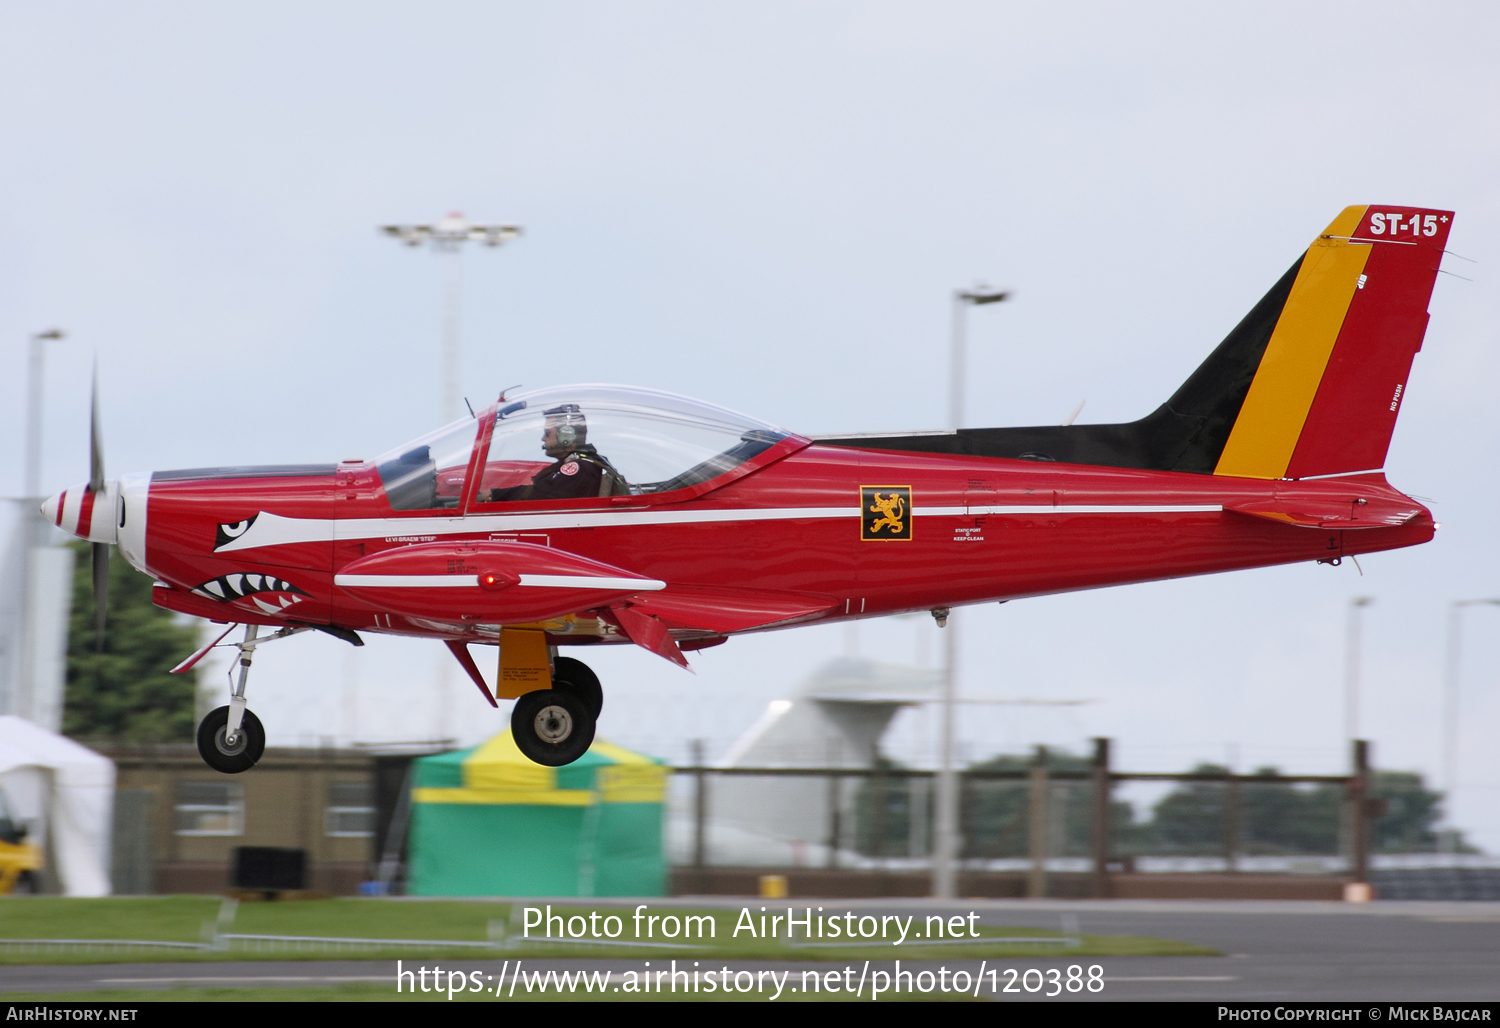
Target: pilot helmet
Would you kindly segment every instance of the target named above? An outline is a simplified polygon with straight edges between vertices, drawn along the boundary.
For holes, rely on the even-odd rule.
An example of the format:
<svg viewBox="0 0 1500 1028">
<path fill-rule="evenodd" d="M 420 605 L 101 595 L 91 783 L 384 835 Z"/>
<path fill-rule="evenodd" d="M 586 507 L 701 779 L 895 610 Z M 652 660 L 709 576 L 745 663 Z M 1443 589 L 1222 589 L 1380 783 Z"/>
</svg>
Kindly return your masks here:
<svg viewBox="0 0 1500 1028">
<path fill-rule="evenodd" d="M 545 428 L 556 429 L 558 443 L 565 448 L 581 445 L 586 441 L 587 431 L 586 418 L 577 404 L 565 404 L 543 411 L 546 418 Z"/>
</svg>

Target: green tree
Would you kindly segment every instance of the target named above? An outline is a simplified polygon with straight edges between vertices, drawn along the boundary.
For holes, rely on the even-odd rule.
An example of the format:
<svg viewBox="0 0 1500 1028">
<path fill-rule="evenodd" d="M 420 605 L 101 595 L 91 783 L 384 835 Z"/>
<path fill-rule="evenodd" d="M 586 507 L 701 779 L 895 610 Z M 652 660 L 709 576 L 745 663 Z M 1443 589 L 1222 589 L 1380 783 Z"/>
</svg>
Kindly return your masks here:
<svg viewBox="0 0 1500 1028">
<path fill-rule="evenodd" d="M 912 806 L 912 780 L 893 772 L 903 771 L 903 765 L 878 755 L 875 765 L 876 775 L 862 780 L 855 794 L 855 845 L 858 852 L 868 855 L 889 857 L 910 855 Z M 920 838 L 925 839 L 931 824 L 920 824 L 918 828 Z M 926 782 L 917 781 L 917 788 L 926 788 Z"/>
<path fill-rule="evenodd" d="M 1187 782 L 1178 786 L 1156 803 L 1146 834 L 1147 852 L 1193 855 L 1219 854 L 1223 852 L 1224 830 L 1224 786 L 1217 782 Z M 1225 774 L 1227 769 L 1219 765 L 1203 763 L 1193 767 L 1191 774 Z"/>
<path fill-rule="evenodd" d="M 1241 851 L 1253 855 L 1310 854 L 1333 854 L 1338 852 L 1342 810 L 1345 803 L 1345 790 L 1339 785 L 1302 785 L 1266 782 L 1241 785 Z M 1275 767 L 1262 767 L 1253 774 L 1270 776 L 1279 773 Z"/>
<path fill-rule="evenodd" d="M 196 675 L 172 675 L 167 672 L 200 645 L 197 626 L 181 623 L 178 616 L 151 603 L 152 579 L 135 571 L 111 546 L 107 627 L 103 652 L 95 652 L 94 605 L 89 546 L 79 543 L 69 633 L 63 730 L 66 736 L 136 742 L 191 741 L 194 733 Z"/>
<path fill-rule="evenodd" d="M 1337 786 L 1309 786 L 1276 782 L 1240 783 L 1237 851 L 1248 855 L 1330 854 L 1338 852 L 1342 789 Z M 1194 855 L 1218 855 L 1224 853 L 1226 841 L 1226 803 L 1230 787 L 1221 782 L 1186 782 L 1171 791 L 1156 804 L 1145 830 L 1149 852 Z M 1192 768 L 1194 774 L 1228 774 L 1227 767 L 1205 763 Z M 1274 767 L 1262 767 L 1253 774 L 1273 776 L 1279 772 Z"/>
<path fill-rule="evenodd" d="M 1027 780 L 985 780 L 961 776 L 960 823 L 964 858 L 1012 858 L 1029 856 L 1030 786 Z M 911 789 L 906 778 L 896 774 L 876 775 L 863 781 L 856 794 L 856 844 L 861 854 L 882 856 L 907 856 L 910 841 Z M 1054 781 L 1049 784 L 1050 850 L 1062 846 L 1053 856 L 1083 856 L 1091 853 L 1093 783 L 1082 781 Z M 1131 845 L 1138 831 L 1128 802 L 1111 801 L 1112 838 L 1116 847 Z M 969 767 L 969 771 L 1030 771 L 1034 758 L 1002 755 Z M 1053 771 L 1087 771 L 1092 765 L 1089 758 L 1049 749 L 1046 764 Z M 926 805 L 926 823 L 918 826 L 918 837 L 930 842 L 932 820 L 935 815 L 935 782 Z M 901 766 L 882 757 L 877 760 L 877 770 L 899 771 Z"/>
<path fill-rule="evenodd" d="M 1410 772 L 1374 772 L 1371 783 L 1371 795 L 1386 802 L 1386 813 L 1374 822 L 1373 845 L 1378 852 L 1435 852 L 1438 842 L 1435 826 L 1442 815 L 1441 806 L 1442 794 L 1426 789 L 1421 775 Z M 1460 850 L 1473 851 L 1460 837 L 1457 841 Z"/>
<path fill-rule="evenodd" d="M 1030 855 L 1030 820 L 1031 788 L 1028 780 L 991 780 L 965 779 L 960 801 L 960 822 L 965 856 L 989 858 L 1023 858 Z M 1051 781 L 1048 786 L 1048 849 L 1052 856 L 1082 856 L 1091 853 L 1092 783 L 1075 781 Z M 1001 755 L 971 766 L 970 771 L 1029 772 L 1035 764 L 1032 756 Z M 1092 765 L 1089 758 L 1049 748 L 1045 757 L 1048 771 L 1088 771 Z M 1111 820 L 1118 839 L 1120 829 L 1130 821 L 1129 805 L 1116 801 L 1111 804 Z"/>
<path fill-rule="evenodd" d="M 1332 854 L 1339 852 L 1341 825 L 1346 814 L 1347 792 L 1338 784 L 1303 785 L 1278 782 L 1249 782 L 1240 784 L 1240 818 L 1238 851 L 1251 855 Z M 1178 786 L 1154 806 L 1152 819 L 1144 827 L 1148 853 L 1217 854 L 1224 852 L 1226 785 L 1215 782 L 1189 782 Z M 1440 816 L 1441 794 L 1426 788 L 1419 773 L 1379 771 L 1372 773 L 1371 796 L 1386 800 L 1386 813 L 1373 821 L 1372 848 L 1385 853 L 1433 851 L 1438 841 L 1434 827 Z M 1226 773 L 1225 767 L 1200 763 L 1193 773 Z M 1253 773 L 1272 777 L 1279 772 L 1273 767 L 1262 767 Z"/>
</svg>

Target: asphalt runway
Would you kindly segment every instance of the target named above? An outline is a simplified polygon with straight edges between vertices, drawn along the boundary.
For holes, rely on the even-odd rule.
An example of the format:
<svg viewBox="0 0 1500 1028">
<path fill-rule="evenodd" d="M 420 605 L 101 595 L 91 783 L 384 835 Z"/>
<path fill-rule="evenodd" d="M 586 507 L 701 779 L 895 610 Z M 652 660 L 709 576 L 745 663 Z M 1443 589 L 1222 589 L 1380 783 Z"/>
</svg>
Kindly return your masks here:
<svg viewBox="0 0 1500 1028">
<path fill-rule="evenodd" d="M 1223 957 L 1007 958 L 987 965 L 1016 972 L 1100 964 L 1104 984 L 1101 992 L 1064 993 L 1051 1001 L 1140 1000 L 1419 1002 L 1500 1000 L 1500 903 L 1377 902 L 1359 905 L 1334 903 L 1119 901 L 1080 902 L 986 901 L 938 903 L 928 900 L 824 901 L 825 912 L 926 914 L 979 912 L 984 925 L 1032 926 L 1096 934 L 1146 935 L 1200 943 L 1224 951 Z M 319 986 L 355 981 L 395 983 L 392 961 L 337 960 L 22 966 L 0 966 L 0 992 L 79 992 L 103 989 L 155 990 L 197 986 L 249 988 Z M 597 959 L 526 960 L 526 970 L 611 971 L 611 989 L 627 970 L 641 970 L 641 960 Z M 819 905 L 819 900 L 765 901 L 712 897 L 649 901 L 656 911 L 668 906 L 714 907 Z M 843 966 L 793 960 L 728 962 L 731 971 L 794 971 L 788 987 L 796 986 L 802 970 L 827 970 Z M 500 977 L 503 965 L 499 960 L 426 961 L 425 965 Z M 920 959 L 919 951 L 892 948 L 892 961 L 900 955 L 904 971 L 939 970 L 939 963 Z M 979 959 L 941 962 L 949 970 L 980 971 Z M 1000 994 L 998 1000 L 1046 1000 L 1042 992 Z M 669 966 L 671 954 L 652 959 L 653 970 Z M 619 901 L 598 900 L 598 908 L 623 906 Z M 699 970 L 724 966 L 724 961 L 710 961 Z M 692 964 L 691 958 L 678 958 L 679 969 Z"/>
</svg>

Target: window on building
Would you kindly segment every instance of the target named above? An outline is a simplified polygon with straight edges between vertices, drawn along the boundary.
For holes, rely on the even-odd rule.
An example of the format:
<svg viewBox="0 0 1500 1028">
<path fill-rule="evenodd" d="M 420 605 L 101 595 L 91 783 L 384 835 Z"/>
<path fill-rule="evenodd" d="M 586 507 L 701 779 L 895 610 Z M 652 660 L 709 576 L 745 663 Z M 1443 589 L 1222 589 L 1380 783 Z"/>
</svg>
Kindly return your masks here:
<svg viewBox="0 0 1500 1028">
<path fill-rule="evenodd" d="M 325 830 L 327 835 L 333 837 L 371 837 L 374 833 L 375 814 L 373 784 L 366 782 L 337 782 L 330 783 L 325 818 Z"/>
<path fill-rule="evenodd" d="M 238 836 L 244 834 L 244 807 L 242 786 L 231 783 L 183 781 L 176 784 L 175 829 L 177 835 L 194 836 Z"/>
</svg>

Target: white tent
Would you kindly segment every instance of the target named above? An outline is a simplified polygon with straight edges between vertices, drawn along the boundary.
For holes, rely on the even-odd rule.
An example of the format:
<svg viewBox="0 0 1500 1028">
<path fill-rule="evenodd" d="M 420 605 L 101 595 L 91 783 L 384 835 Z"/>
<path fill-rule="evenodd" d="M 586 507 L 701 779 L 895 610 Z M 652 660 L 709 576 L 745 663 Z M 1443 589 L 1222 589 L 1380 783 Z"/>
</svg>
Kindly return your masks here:
<svg viewBox="0 0 1500 1028">
<path fill-rule="evenodd" d="M 115 766 L 108 758 L 22 718 L 0 715 L 0 780 L 13 816 L 34 826 L 34 839 L 48 850 L 66 896 L 104 896 L 110 893 L 110 852 Z"/>
</svg>

